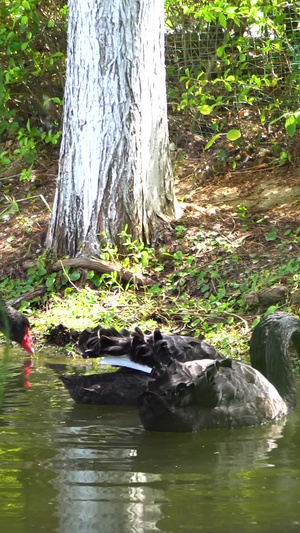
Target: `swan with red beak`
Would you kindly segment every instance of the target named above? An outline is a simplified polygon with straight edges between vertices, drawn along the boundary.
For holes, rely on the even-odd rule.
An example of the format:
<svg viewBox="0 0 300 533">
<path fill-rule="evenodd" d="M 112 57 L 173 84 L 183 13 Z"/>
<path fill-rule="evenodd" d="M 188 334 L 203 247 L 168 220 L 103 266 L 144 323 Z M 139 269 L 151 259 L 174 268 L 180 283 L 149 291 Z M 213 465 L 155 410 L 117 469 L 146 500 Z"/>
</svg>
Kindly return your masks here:
<svg viewBox="0 0 300 533">
<path fill-rule="evenodd" d="M 29 330 L 29 322 L 27 318 L 21 313 L 1 300 L 0 301 L 0 331 L 10 340 L 17 342 L 24 350 L 33 355 L 34 351 L 31 340 Z"/>
</svg>

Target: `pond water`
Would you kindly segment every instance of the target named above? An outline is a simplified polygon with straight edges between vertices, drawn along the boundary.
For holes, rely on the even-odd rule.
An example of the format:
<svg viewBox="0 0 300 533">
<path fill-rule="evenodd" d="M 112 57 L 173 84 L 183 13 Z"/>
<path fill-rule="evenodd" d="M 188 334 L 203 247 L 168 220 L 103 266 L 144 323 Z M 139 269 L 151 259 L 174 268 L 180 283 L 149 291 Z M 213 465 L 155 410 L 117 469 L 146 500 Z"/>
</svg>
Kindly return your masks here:
<svg viewBox="0 0 300 533">
<path fill-rule="evenodd" d="M 74 365 L 41 356 L 36 358 L 31 373 L 23 371 L 23 360 L 19 352 L 11 353 L 9 374 L 4 400 L 0 413 L 0 531 L 12 533 L 58 532 L 65 533 L 131 533 L 154 532 L 169 533 L 190 532 L 221 533 L 265 533 L 300 532 L 300 409 L 293 411 L 286 420 L 261 427 L 232 431 L 224 430 L 203 431 L 197 434 L 162 434 L 145 432 L 142 428 L 135 408 L 127 408 L 75 405 L 58 378 L 60 373 L 71 373 L 75 371 Z M 92 370 L 83 364 L 77 371 Z"/>
</svg>

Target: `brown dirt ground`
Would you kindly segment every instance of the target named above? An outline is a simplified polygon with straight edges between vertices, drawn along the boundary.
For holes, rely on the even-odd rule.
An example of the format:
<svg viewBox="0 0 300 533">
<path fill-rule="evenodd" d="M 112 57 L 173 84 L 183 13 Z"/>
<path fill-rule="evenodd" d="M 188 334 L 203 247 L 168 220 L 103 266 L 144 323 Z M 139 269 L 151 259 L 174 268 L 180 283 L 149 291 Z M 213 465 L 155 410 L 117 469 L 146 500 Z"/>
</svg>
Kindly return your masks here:
<svg viewBox="0 0 300 533">
<path fill-rule="evenodd" d="M 278 240 L 282 237 L 287 229 L 295 229 L 299 226 L 300 196 L 299 170 L 290 164 L 283 166 L 274 166 L 269 160 L 263 161 L 252 158 L 251 163 L 234 171 L 227 168 L 215 168 L 216 151 L 204 152 L 203 148 L 205 144 L 199 136 L 181 128 L 177 130 L 171 123 L 171 140 L 175 149 L 172 153 L 176 176 L 176 187 L 177 195 L 183 206 L 182 220 L 175 223 L 185 225 L 187 235 L 193 235 L 199 231 L 199 227 L 225 235 L 229 242 L 240 240 L 239 254 L 244 255 L 245 264 L 251 262 L 251 254 L 255 253 L 268 255 L 278 263 L 287 252 L 290 258 L 299 258 L 300 246 L 296 244 L 290 245 L 288 249 L 279 251 L 272 241 L 266 241 L 265 234 L 273 227 L 278 228 Z M 49 219 L 48 203 L 51 207 L 54 193 L 57 170 L 57 155 L 45 156 L 34 172 L 32 181 L 19 181 L 20 164 L 17 162 L 0 176 L 0 276 L 26 277 L 24 262 L 34 259 L 42 252 Z M 247 208 L 247 229 L 245 232 L 245 221 L 238 214 L 239 205 Z M 209 252 L 198 260 L 204 264 L 212 258 Z M 173 241 L 172 248 L 183 246 L 182 241 Z M 17 203 L 15 211 L 10 212 L 14 199 Z"/>
<path fill-rule="evenodd" d="M 34 170 L 30 181 L 19 181 L 19 174 L 22 169 L 18 160 L 0 176 L 0 276 L 5 275 L 13 277 L 25 277 L 24 263 L 36 258 L 43 250 L 49 219 L 49 210 L 46 204 L 52 205 L 56 183 L 57 169 L 57 158 L 53 159 L 48 156 L 44 159 L 43 164 L 38 163 L 38 170 Z M 12 206 L 13 201 L 17 201 L 16 210 Z"/>
</svg>

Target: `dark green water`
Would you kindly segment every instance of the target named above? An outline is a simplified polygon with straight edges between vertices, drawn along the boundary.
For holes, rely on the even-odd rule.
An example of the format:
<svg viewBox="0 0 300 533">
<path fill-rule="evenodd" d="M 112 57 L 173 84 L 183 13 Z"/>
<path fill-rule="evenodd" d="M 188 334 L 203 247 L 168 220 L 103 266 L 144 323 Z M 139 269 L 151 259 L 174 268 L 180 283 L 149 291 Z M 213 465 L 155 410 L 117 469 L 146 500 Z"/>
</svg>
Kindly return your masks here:
<svg viewBox="0 0 300 533">
<path fill-rule="evenodd" d="M 165 533 L 194 532 L 217 533 L 275 533 L 300 532 L 300 410 L 295 410 L 282 422 L 252 429 L 229 431 L 206 431 L 196 434 L 150 434 L 142 429 L 135 409 L 75 405 L 58 379 L 58 374 L 67 369 L 45 365 L 47 361 L 39 357 L 29 376 L 23 377 L 22 362 L 18 351 L 12 363 L 3 406 L 0 412 L 0 531 L 12 533 L 35 532 L 87 533 L 158 532 Z"/>
</svg>

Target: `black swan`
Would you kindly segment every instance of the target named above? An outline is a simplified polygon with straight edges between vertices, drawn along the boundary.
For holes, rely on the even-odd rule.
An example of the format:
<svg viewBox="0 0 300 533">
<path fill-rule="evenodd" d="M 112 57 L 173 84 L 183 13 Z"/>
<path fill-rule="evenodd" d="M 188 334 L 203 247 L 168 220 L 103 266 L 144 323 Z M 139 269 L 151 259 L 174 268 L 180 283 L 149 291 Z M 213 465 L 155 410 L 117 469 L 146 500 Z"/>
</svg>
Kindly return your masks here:
<svg viewBox="0 0 300 533">
<path fill-rule="evenodd" d="M 110 337 L 99 333 L 99 337 L 103 352 L 118 355 L 125 350 L 124 346 L 129 346 L 129 354 L 132 359 L 155 358 L 151 374 L 146 376 L 144 384 L 145 389 L 138 398 L 139 415 L 145 429 L 155 431 L 196 431 L 201 429 L 246 427 L 261 424 L 284 416 L 296 403 L 296 385 L 290 358 L 292 346 L 300 357 L 300 320 L 291 314 L 276 312 L 262 319 L 254 329 L 250 343 L 250 352 L 251 366 L 223 357 L 210 346 L 209 351 L 215 352 L 215 357 L 204 355 L 201 359 L 182 362 L 172 354 L 173 344 L 164 339 L 174 339 L 178 342 L 176 337 L 162 335 L 157 331 L 144 342 L 139 332 L 130 336 L 128 332 Z M 72 394 L 70 383 L 66 383 L 65 379 L 82 380 L 80 385 L 78 380 L 75 386 L 88 389 L 91 394 L 96 394 L 99 389 L 98 401 L 85 403 L 120 403 L 115 401 L 109 402 L 109 396 L 114 400 L 115 389 L 125 383 L 129 392 L 138 381 L 137 371 L 123 370 L 121 382 L 118 376 L 119 372 L 90 376 L 64 377 L 63 380 L 71 395 L 81 401 L 77 391 L 76 395 Z M 105 402 L 101 402 L 101 394 L 109 383 Z M 90 383 L 85 383 L 85 378 L 92 379 Z M 136 357 L 139 350 L 141 357 Z M 123 389 L 125 397 L 127 389 Z M 183 352 L 180 357 L 185 359 Z M 163 356 L 164 362 L 159 362 Z"/>
<path fill-rule="evenodd" d="M 31 342 L 29 331 L 29 322 L 27 318 L 22 314 L 15 309 L 4 302 L 0 298 L 0 331 L 5 335 L 11 340 L 16 342 L 26 351 L 31 354 L 35 353 Z"/>
<path fill-rule="evenodd" d="M 114 328 L 106 329 L 99 327 L 92 331 L 84 330 L 79 337 L 79 345 L 84 358 L 91 358 L 100 357 L 104 355 L 117 356 L 118 360 L 116 364 L 122 366 L 122 356 L 127 356 L 124 364 L 128 364 L 128 357 L 134 364 L 147 365 L 150 369 L 158 363 L 168 363 L 171 358 L 181 361 L 208 358 L 213 360 L 223 358 L 221 353 L 201 340 L 193 337 L 172 335 L 162 335 L 158 328 L 151 335 L 144 335 L 138 327 L 133 333 L 123 329 L 119 331 Z M 71 397 L 78 403 L 105 405 L 136 405 L 141 394 L 147 390 L 149 381 L 153 379 L 149 374 L 135 369 L 125 367 L 113 372 L 81 376 L 60 376 Z"/>
<path fill-rule="evenodd" d="M 144 428 L 153 431 L 196 431 L 201 429 L 246 427 L 260 424 L 283 417 L 296 403 L 296 385 L 290 358 L 292 345 L 300 357 L 300 320 L 292 315 L 278 312 L 263 318 L 254 329 L 250 343 L 250 354 L 251 366 L 232 360 L 210 361 L 195 361 L 182 364 L 173 360 L 169 365 L 154 368 L 153 373 L 154 380 L 149 382 L 148 390 L 139 397 L 139 414 Z"/>
</svg>

